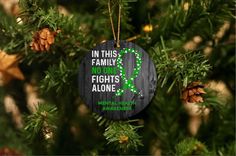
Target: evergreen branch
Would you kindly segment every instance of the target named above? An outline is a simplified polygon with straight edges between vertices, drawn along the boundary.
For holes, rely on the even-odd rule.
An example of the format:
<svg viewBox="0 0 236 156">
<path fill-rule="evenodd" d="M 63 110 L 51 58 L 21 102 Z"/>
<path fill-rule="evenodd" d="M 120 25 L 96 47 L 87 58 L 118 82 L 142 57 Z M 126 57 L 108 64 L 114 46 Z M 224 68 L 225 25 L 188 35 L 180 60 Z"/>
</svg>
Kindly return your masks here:
<svg viewBox="0 0 236 156">
<path fill-rule="evenodd" d="M 196 51 L 194 52 L 183 52 L 179 49 L 177 54 L 174 49 L 169 48 L 165 46 L 163 39 L 161 39 L 162 46 L 157 46 L 152 49 L 151 57 L 153 58 L 155 65 L 156 63 L 156 68 L 158 75 L 158 79 L 161 84 L 161 88 L 162 87 L 169 81 L 171 81 L 171 85 L 169 87 L 168 92 L 171 92 L 170 91 L 176 83 L 182 85 L 179 87 L 185 87 L 191 82 L 204 79 L 206 77 L 209 70 L 211 68 L 207 60 L 204 59 L 203 55 Z"/>
<path fill-rule="evenodd" d="M 176 145 L 176 156 L 182 155 L 181 156 L 195 155 L 199 155 L 210 156 L 211 154 L 207 149 L 205 145 L 197 140 L 193 138 L 186 138 Z"/>
<path fill-rule="evenodd" d="M 125 153 L 133 149 L 135 149 L 137 152 L 137 147 L 143 145 L 141 142 L 140 138 L 142 138 L 137 134 L 136 130 L 143 127 L 143 125 L 133 125 L 130 123 L 138 122 L 139 120 L 140 119 L 136 119 L 124 121 L 116 121 L 110 120 L 95 113 L 93 113 L 94 118 L 96 119 L 99 125 L 99 126 L 103 126 L 108 127 L 105 129 L 104 136 L 105 136 L 107 141 L 108 141 L 108 144 L 112 144 L 114 147 L 115 148 L 122 153 Z"/>
<path fill-rule="evenodd" d="M 98 114 L 94 113 L 92 114 L 95 119 L 98 123 L 99 126 L 103 126 L 107 127 L 108 126 L 112 123 L 113 123 L 113 120 L 110 120 Z"/>
<path fill-rule="evenodd" d="M 203 95 L 204 101 L 203 103 L 199 103 L 199 104 L 208 108 L 209 108 L 219 111 L 219 112 L 224 111 L 225 108 L 224 107 L 225 103 L 216 95 L 219 93 L 211 89 L 207 88 L 205 89 L 206 91 L 208 93 Z"/>
<path fill-rule="evenodd" d="M 53 106 L 46 104 L 39 104 L 39 105 L 36 112 L 26 117 L 26 121 L 24 129 L 25 135 L 26 135 L 26 139 L 32 144 L 34 143 L 34 140 L 36 140 L 41 137 L 47 140 L 49 136 L 46 135 L 50 135 L 50 138 L 51 138 L 56 129 L 56 124 L 55 124 L 57 116 L 57 110 L 55 106 Z"/>
<path fill-rule="evenodd" d="M 113 145 L 117 150 L 122 152 L 125 153 L 133 149 L 136 150 L 138 149 L 138 146 L 142 146 L 143 144 L 142 145 L 140 138 L 141 138 L 136 132 L 139 127 L 137 126 L 132 125 L 127 122 L 123 122 L 121 121 L 119 122 L 114 122 L 109 125 L 106 129 L 104 135 L 106 138 L 108 142 L 108 144 L 110 144 L 112 143 Z"/>
<path fill-rule="evenodd" d="M 52 91 L 50 90 L 56 91 L 57 94 L 62 94 L 66 92 L 68 94 L 72 94 L 70 93 L 74 92 L 74 88 L 71 88 L 72 85 L 73 87 L 76 80 L 78 63 L 79 62 L 68 62 L 60 61 L 59 67 L 58 65 L 54 65 L 48 68 L 48 70 L 44 73 L 46 74 L 44 78 L 41 82 L 40 88 L 42 91 L 43 92 L 47 92 Z M 70 90 L 66 89 L 69 85 Z"/>
<path fill-rule="evenodd" d="M 217 31 L 218 28 L 222 25 L 225 20 L 231 20 L 233 16 L 232 11 L 229 9 L 233 8 L 232 0 L 226 1 L 222 0 L 218 1 L 210 0 L 204 1 L 195 1 L 191 0 L 189 1 L 177 1 L 173 4 L 168 7 L 166 12 L 162 14 L 162 15 L 158 20 L 158 22 L 153 21 L 152 23 L 155 25 L 158 25 L 158 29 L 156 29 L 152 34 L 152 40 L 153 44 L 159 40 L 159 36 L 162 36 L 166 40 L 173 37 L 180 37 L 188 40 L 195 35 L 195 32 L 203 38 L 206 39 L 211 39 L 213 33 Z M 186 8 L 183 6 L 188 3 Z M 198 29 L 201 28 L 201 31 Z"/>
</svg>

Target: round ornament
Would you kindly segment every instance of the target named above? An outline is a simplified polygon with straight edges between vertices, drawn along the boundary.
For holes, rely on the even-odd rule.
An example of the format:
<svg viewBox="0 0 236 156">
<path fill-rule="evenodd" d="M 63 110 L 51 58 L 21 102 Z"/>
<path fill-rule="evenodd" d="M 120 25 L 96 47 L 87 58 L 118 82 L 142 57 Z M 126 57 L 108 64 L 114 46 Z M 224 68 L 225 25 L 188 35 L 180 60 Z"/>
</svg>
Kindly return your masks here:
<svg viewBox="0 0 236 156">
<path fill-rule="evenodd" d="M 110 119 L 126 119 L 135 115 L 144 109 L 150 102 L 155 92 L 157 79 L 156 74 L 155 67 L 148 55 L 142 48 L 130 42 L 120 41 L 120 48 L 115 48 L 115 41 L 108 41 L 93 48 L 82 61 L 79 68 L 79 93 L 84 102 L 85 102 L 92 111 L 97 113 Z"/>
</svg>

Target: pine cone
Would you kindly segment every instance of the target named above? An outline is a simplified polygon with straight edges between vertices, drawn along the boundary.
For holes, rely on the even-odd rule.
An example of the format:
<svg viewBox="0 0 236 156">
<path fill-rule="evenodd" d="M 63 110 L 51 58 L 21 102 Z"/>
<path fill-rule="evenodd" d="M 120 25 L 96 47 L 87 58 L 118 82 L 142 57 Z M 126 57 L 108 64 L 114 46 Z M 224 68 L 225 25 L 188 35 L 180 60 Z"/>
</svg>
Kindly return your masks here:
<svg viewBox="0 0 236 156">
<path fill-rule="evenodd" d="M 19 152 L 14 149 L 11 149 L 7 147 L 4 147 L 0 149 L 0 156 L 22 156 L 22 154 L 18 153 Z"/>
<path fill-rule="evenodd" d="M 204 102 L 202 95 L 202 94 L 206 94 L 206 92 L 204 90 L 204 85 L 200 83 L 202 82 L 197 81 L 195 82 L 194 82 L 188 85 L 182 92 L 181 100 L 182 99 L 186 104 L 187 102 L 194 103 L 199 103 Z"/>
<path fill-rule="evenodd" d="M 30 44 L 32 50 L 37 51 L 49 51 L 50 47 L 54 42 L 56 34 L 60 31 L 53 32 L 55 31 L 51 31 L 47 28 L 43 28 L 43 29 L 36 32 L 33 37 L 33 41 L 31 42 L 31 46 Z"/>
</svg>

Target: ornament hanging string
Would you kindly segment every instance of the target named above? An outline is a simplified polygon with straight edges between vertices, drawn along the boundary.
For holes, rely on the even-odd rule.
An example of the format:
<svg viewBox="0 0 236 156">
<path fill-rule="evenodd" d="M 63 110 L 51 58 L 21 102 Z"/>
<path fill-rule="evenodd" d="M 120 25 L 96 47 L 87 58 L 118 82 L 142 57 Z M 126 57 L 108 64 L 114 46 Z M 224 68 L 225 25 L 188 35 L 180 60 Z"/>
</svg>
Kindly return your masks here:
<svg viewBox="0 0 236 156">
<path fill-rule="evenodd" d="M 123 84 L 120 89 L 117 90 L 115 94 L 116 96 L 120 96 L 125 93 L 124 92 L 125 90 L 129 90 L 134 93 L 137 93 L 137 90 L 134 84 L 133 83 L 134 80 L 138 75 L 140 71 L 142 62 L 141 58 L 141 54 L 137 53 L 139 52 L 132 48 L 127 48 L 122 50 L 121 50 L 118 56 L 117 61 L 117 68 L 119 69 L 121 78 L 123 80 Z M 122 61 L 122 56 L 128 53 L 134 53 L 136 57 L 136 66 L 134 69 L 133 73 L 130 78 L 127 78 L 126 75 L 125 69 L 124 69 Z M 108 0 L 108 9 L 111 26 L 114 39 L 116 42 L 116 47 L 120 48 L 120 34 L 121 16 L 121 6 L 119 3 L 118 14 L 118 22 L 117 33 L 117 37 L 115 33 L 114 25 L 112 17 L 111 6 L 111 0 Z"/>
<path fill-rule="evenodd" d="M 118 18 L 118 23 L 117 32 L 117 36 L 116 36 L 113 22 L 111 10 L 111 3 L 110 1 L 112 0 L 108 0 L 108 9 L 110 21 L 113 35 L 113 37 L 116 42 L 116 47 L 120 47 L 120 27 L 121 23 L 120 25 L 121 21 L 121 6 L 119 3 Z"/>
</svg>

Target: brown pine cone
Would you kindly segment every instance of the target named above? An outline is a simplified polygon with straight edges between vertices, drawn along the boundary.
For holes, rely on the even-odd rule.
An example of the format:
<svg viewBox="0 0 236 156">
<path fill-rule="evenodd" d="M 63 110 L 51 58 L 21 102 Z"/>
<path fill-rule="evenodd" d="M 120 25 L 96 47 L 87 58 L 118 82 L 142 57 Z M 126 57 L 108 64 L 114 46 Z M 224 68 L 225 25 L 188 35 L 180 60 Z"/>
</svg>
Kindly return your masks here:
<svg viewBox="0 0 236 156">
<path fill-rule="evenodd" d="M 182 92 L 181 100 L 182 99 L 186 104 L 187 102 L 194 103 L 200 103 L 204 102 L 202 95 L 207 93 L 204 91 L 204 87 L 206 87 L 198 81 L 194 81 L 196 82 L 193 82 L 186 87 Z"/>
<path fill-rule="evenodd" d="M 50 31 L 49 28 L 44 28 L 40 30 L 35 33 L 33 37 L 33 41 L 31 42 L 31 46 L 30 44 L 32 50 L 37 51 L 49 51 L 50 47 L 54 42 L 55 41 L 55 37 L 59 31 L 53 32 L 55 31 Z"/>
</svg>

